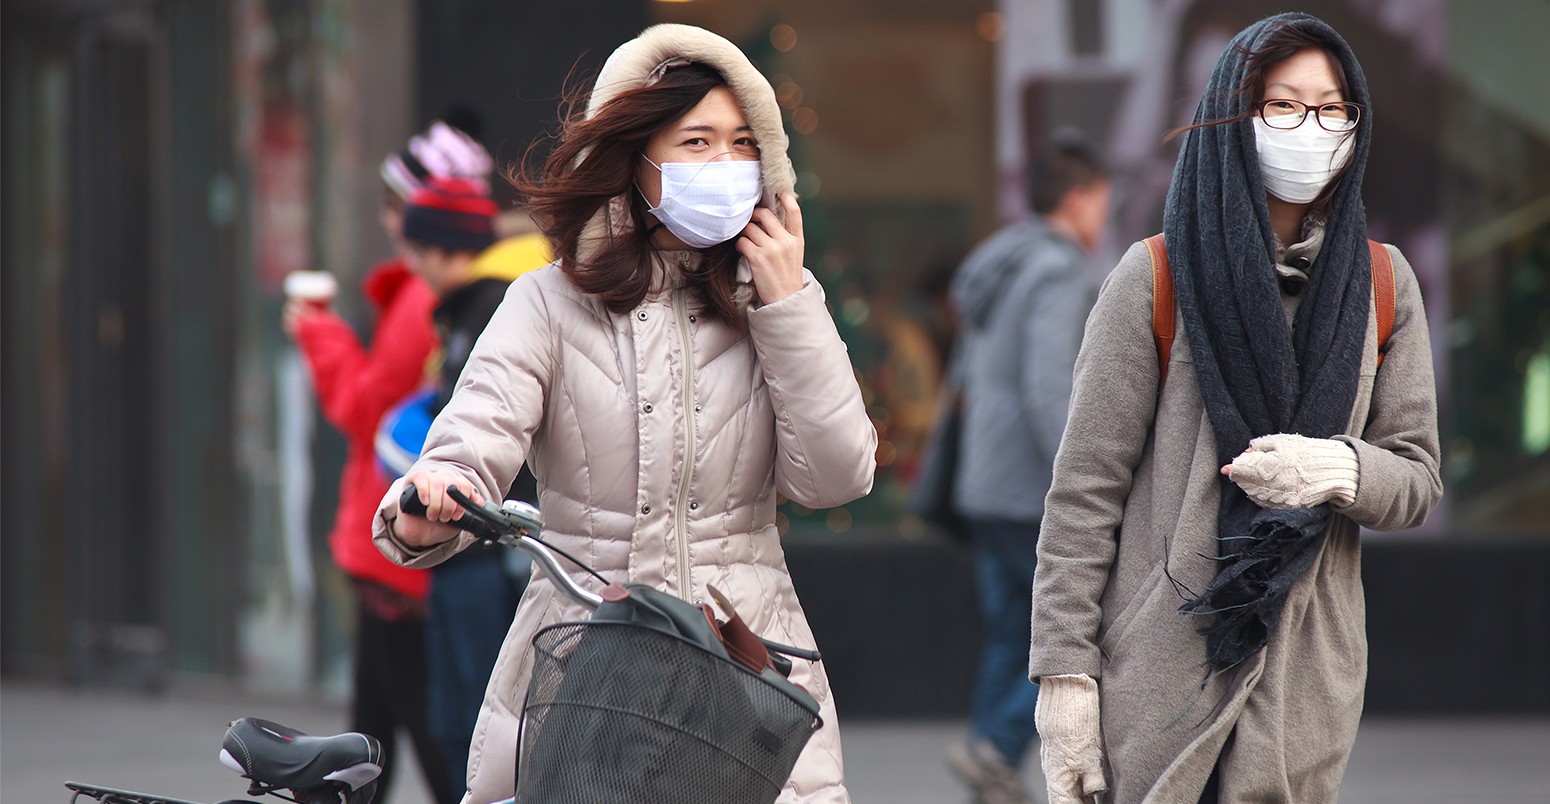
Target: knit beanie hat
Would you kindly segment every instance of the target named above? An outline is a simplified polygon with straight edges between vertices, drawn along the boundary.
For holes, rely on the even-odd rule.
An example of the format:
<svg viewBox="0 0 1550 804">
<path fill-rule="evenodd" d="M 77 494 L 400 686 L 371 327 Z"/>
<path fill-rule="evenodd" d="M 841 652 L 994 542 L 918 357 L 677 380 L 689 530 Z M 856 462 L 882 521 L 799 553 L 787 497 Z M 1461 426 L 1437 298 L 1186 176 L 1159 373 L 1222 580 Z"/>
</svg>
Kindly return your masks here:
<svg viewBox="0 0 1550 804">
<path fill-rule="evenodd" d="M 411 195 L 403 212 L 403 236 L 408 241 L 453 251 L 481 252 L 494 243 L 494 220 L 498 211 L 497 205 L 489 196 L 486 188 L 469 179 L 433 177 Z"/>
<path fill-rule="evenodd" d="M 379 169 L 383 180 L 400 198 L 407 200 L 432 177 L 466 179 L 478 186 L 485 195 L 489 193 L 488 176 L 493 168 L 493 161 L 488 152 L 469 135 L 441 121 L 435 121 L 424 134 L 413 137 L 403 150 L 387 157 Z"/>
</svg>

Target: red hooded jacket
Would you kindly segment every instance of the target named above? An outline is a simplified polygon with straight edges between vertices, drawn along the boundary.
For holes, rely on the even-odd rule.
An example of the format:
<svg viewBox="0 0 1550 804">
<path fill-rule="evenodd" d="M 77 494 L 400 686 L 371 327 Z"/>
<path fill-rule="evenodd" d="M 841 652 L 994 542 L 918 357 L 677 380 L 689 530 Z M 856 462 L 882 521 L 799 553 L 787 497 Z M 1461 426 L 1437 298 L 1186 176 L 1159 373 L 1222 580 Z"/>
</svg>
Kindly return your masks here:
<svg viewBox="0 0 1550 804">
<path fill-rule="evenodd" d="M 437 303 L 437 296 L 398 259 L 376 265 L 363 283 L 364 294 L 379 312 L 369 350 L 363 348 L 353 329 L 335 314 L 308 316 L 299 326 L 296 338 L 310 371 L 325 417 L 346 436 L 348 450 L 340 488 L 339 506 L 329 543 L 336 564 L 352 577 L 378 583 L 414 599 L 425 599 L 430 579 L 428 571 L 407 569 L 387 560 L 371 541 L 372 517 L 390 485 L 376 465 L 373 438 L 380 419 L 389 408 L 427 383 L 426 362 L 437 342 L 431 315 Z"/>
</svg>

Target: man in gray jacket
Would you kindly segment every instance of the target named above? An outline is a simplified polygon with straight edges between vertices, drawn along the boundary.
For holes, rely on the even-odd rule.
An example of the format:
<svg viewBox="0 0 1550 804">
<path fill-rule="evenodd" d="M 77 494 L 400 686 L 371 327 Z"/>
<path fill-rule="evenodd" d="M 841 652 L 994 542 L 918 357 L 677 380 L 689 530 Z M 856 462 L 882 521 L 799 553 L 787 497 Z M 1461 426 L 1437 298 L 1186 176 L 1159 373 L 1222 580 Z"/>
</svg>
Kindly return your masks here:
<svg viewBox="0 0 1550 804">
<path fill-rule="evenodd" d="M 1064 132 L 1053 137 L 1030 166 L 1028 186 L 1031 215 L 997 231 L 965 260 L 952 283 L 951 296 L 961 324 L 961 344 L 951 370 L 963 393 L 963 429 L 953 501 L 972 539 L 985 633 L 982 657 L 971 702 L 971 734 L 948 753 L 951 770 L 986 804 L 1033 801 L 1021 780 L 1020 767 L 1035 736 L 1034 711 L 1038 688 L 1027 678 L 1031 589 L 1039 527 L 1056 451 L 1065 426 L 1074 364 L 1097 289 L 1087 262 L 1107 223 L 1111 193 L 1106 170 L 1096 152 L 1076 134 Z"/>
</svg>

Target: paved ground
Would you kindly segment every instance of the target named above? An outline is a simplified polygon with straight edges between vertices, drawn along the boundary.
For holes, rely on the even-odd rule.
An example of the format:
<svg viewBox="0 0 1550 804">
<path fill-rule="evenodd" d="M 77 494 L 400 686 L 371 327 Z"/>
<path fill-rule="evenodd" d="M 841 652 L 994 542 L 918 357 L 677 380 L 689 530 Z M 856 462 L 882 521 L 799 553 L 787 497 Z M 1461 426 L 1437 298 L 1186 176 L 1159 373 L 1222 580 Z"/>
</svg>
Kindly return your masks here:
<svg viewBox="0 0 1550 804">
<path fill-rule="evenodd" d="M 10 804 L 69 801 L 62 783 L 68 779 L 204 802 L 245 799 L 245 783 L 215 760 L 226 723 L 237 716 L 258 715 L 314 734 L 341 731 L 345 716 L 339 704 L 282 702 L 215 689 L 180 689 L 174 694 L 154 698 L 121 691 L 71 689 L 8 681 L 0 684 L 0 801 Z M 1364 721 L 1341 796 L 1346 804 L 1550 804 L 1550 719 L 1373 719 Z M 961 733 L 962 723 L 935 721 L 879 722 L 846 722 L 844 733 L 849 782 L 856 802 L 955 804 L 968 799 L 944 771 L 942 749 Z M 428 799 L 414 769 L 405 769 L 388 804 L 418 804 Z"/>
</svg>

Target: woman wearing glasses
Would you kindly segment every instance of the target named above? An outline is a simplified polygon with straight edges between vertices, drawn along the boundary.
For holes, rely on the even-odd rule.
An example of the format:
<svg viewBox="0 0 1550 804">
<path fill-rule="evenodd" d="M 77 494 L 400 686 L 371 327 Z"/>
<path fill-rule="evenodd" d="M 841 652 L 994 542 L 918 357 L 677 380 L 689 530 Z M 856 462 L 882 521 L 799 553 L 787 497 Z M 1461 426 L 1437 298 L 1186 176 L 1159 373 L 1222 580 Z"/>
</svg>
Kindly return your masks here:
<svg viewBox="0 0 1550 804">
<path fill-rule="evenodd" d="M 1361 193 L 1374 116 L 1362 70 L 1343 38 L 1318 18 L 1295 13 L 1270 17 L 1240 32 L 1219 60 L 1177 160 L 1165 212 L 1164 243 L 1134 244 L 1109 278 L 1092 313 L 1075 373 L 1072 406 L 1046 505 L 1035 577 L 1030 675 L 1041 685 L 1037 717 L 1051 802 L 1076 802 L 1109 788 L 1114 801 L 1327 801 L 1335 798 L 1360 717 L 1367 669 L 1358 527 L 1394 531 L 1420 524 L 1442 496 L 1432 358 L 1420 291 L 1409 265 L 1393 246 L 1369 247 Z M 1154 298 L 1159 323 L 1175 322 L 1178 335 L 1167 349 L 1154 334 Z M 1154 259 L 1175 297 L 1154 296 Z"/>
</svg>

